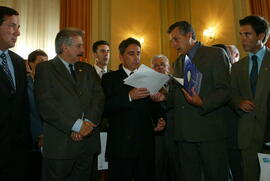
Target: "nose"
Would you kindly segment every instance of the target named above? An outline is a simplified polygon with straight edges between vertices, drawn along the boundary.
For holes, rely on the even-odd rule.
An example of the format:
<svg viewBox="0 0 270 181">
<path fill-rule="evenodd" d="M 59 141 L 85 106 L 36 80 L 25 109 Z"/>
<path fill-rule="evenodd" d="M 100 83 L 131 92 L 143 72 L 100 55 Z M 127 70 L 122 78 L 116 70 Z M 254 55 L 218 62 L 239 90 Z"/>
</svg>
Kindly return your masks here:
<svg viewBox="0 0 270 181">
<path fill-rule="evenodd" d="M 81 53 L 84 53 L 85 51 L 85 50 L 84 46 L 81 46 Z"/>
<path fill-rule="evenodd" d="M 171 41 L 171 44 L 173 48 L 176 48 L 177 45 L 175 41 Z"/>
<path fill-rule="evenodd" d="M 20 32 L 19 28 L 15 28 L 14 36 L 15 35 L 16 36 L 20 36 Z"/>
</svg>

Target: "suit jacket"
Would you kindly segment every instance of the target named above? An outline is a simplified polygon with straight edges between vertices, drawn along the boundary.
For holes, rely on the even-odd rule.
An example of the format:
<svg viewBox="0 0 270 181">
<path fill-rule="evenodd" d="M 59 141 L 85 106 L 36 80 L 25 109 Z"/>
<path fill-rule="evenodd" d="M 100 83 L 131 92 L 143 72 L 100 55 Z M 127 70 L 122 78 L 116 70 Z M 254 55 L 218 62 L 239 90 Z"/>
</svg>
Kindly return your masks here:
<svg viewBox="0 0 270 181">
<path fill-rule="evenodd" d="M 29 75 L 28 77 L 27 75 L 27 88 L 29 104 L 30 112 L 31 129 L 31 133 L 33 142 L 34 150 L 36 151 L 40 151 L 38 147 L 37 148 L 37 143 L 39 136 L 43 135 L 43 122 L 41 119 L 39 112 L 38 112 L 34 96 L 33 83 L 34 82 L 33 78 Z"/>
<path fill-rule="evenodd" d="M 158 118 L 163 117 L 164 115 L 160 106 L 159 103 L 154 103 L 150 98 L 146 98 L 137 100 L 130 101 L 128 94 L 133 87 L 124 84 L 123 81 L 127 76 L 126 72 L 122 69 L 118 69 L 120 70 L 110 72 L 104 75 L 102 79 L 102 85 L 106 99 L 104 111 L 105 115 L 109 117 L 109 128 L 108 132 L 106 154 L 108 158 L 135 158 L 138 156 L 144 156 L 147 158 L 154 158 L 154 122 L 158 120 Z"/>
<path fill-rule="evenodd" d="M 107 132 L 107 131 L 109 127 L 109 122 L 108 118 L 103 115 L 101 121 L 100 126 L 99 124 L 99 128 L 100 132 Z M 97 75 L 100 77 L 100 75 L 99 75 L 95 66 L 93 66 L 95 70 Z M 106 73 L 105 74 L 108 72 L 110 72 L 113 70 L 108 69 Z"/>
<path fill-rule="evenodd" d="M 203 107 L 201 108 L 191 105 L 186 101 L 184 96 L 179 87 L 171 85 L 168 97 L 168 102 L 170 107 L 173 106 L 174 132 L 175 140 L 181 141 L 182 140 L 194 142 L 198 142 L 225 138 L 227 134 L 226 123 L 224 116 L 224 109 L 222 108 L 229 99 L 230 95 L 230 78 L 228 68 L 226 64 L 227 60 L 227 57 L 221 49 L 213 47 L 208 47 L 201 45 L 198 49 L 192 61 L 196 66 L 198 70 L 202 73 L 201 89 L 199 94 L 203 101 Z M 182 78 L 184 77 L 183 66 L 183 55 L 181 55 L 174 64 L 174 76 Z"/>
<path fill-rule="evenodd" d="M 3 69 L 0 66 L 0 130 L 0 167 L 6 164 L 6 162 L 14 152 L 26 151 L 31 149 L 30 123 L 29 116 L 28 102 L 27 98 L 26 77 L 26 73 L 24 61 L 23 59 L 12 51 L 8 51 L 13 64 L 15 76 L 16 84 L 16 91 L 14 91 Z"/>
<path fill-rule="evenodd" d="M 232 81 L 232 102 L 231 100 L 233 106 L 240 116 L 238 123 L 238 137 L 239 147 L 242 149 L 249 147 L 252 142 L 258 145 L 258 147 L 262 148 L 264 137 L 265 124 L 267 113 L 267 97 L 269 93 L 270 87 L 269 81 L 270 75 L 270 50 L 267 49 L 263 59 L 262 65 L 261 65 L 258 77 L 256 88 L 255 98 L 253 98 L 249 78 L 249 63 L 248 56 L 243 58 L 237 63 L 233 64 L 231 73 Z M 249 100 L 255 103 L 256 107 L 255 110 L 249 113 L 245 113 L 239 109 L 239 103 L 244 100 Z"/>
<path fill-rule="evenodd" d="M 83 116 L 87 119 L 98 125 L 100 122 L 101 115 L 103 110 L 104 100 L 104 96 L 100 84 L 100 80 L 92 66 L 83 62 L 79 62 L 75 63 L 75 72 L 77 79 L 76 83 L 71 75 L 59 58 L 55 57 L 54 59 L 38 64 L 36 71 L 36 75 L 34 85 L 37 104 L 41 115 L 44 121 L 44 156 L 48 158 L 65 159 L 71 159 L 84 152 L 91 154 L 98 152 L 100 149 L 100 144 L 99 131 L 95 129 L 90 136 L 85 137 L 83 141 L 77 142 L 74 141 L 70 138 L 71 130 L 77 119 Z"/>
</svg>

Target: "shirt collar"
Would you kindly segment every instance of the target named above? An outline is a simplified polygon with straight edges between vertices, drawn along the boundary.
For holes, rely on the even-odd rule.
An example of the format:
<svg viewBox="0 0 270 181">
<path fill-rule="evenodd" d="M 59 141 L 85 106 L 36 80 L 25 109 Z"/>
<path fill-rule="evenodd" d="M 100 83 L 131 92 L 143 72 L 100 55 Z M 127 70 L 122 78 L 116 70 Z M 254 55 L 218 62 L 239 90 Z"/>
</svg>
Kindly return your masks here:
<svg viewBox="0 0 270 181">
<path fill-rule="evenodd" d="M 266 47 L 264 45 L 259 51 L 254 54 L 250 52 L 248 53 L 249 57 L 250 60 L 252 56 L 255 55 L 257 56 L 259 60 L 262 60 L 266 51 Z"/>
<path fill-rule="evenodd" d="M 67 69 L 70 73 L 70 71 L 69 64 L 71 64 L 67 62 L 59 56 L 58 57 Z M 73 63 L 73 65 L 74 65 L 74 64 Z"/>
<path fill-rule="evenodd" d="M 104 70 L 104 73 L 107 73 L 107 67 L 104 68 L 106 69 L 101 69 L 100 67 L 95 64 L 94 66 L 98 74 L 99 73 L 103 70 Z"/>
<path fill-rule="evenodd" d="M 0 50 L 0 55 L 3 53 L 5 53 L 7 56 L 8 50 Z"/>
<path fill-rule="evenodd" d="M 131 72 L 136 72 L 138 70 L 136 69 L 132 71 L 128 69 L 123 66 L 122 67 L 124 71 L 125 71 L 128 76 L 129 76 Z"/>
<path fill-rule="evenodd" d="M 190 50 L 187 54 L 191 61 L 193 59 L 197 51 L 197 50 L 201 45 L 201 43 L 197 41 L 195 44 Z"/>
</svg>

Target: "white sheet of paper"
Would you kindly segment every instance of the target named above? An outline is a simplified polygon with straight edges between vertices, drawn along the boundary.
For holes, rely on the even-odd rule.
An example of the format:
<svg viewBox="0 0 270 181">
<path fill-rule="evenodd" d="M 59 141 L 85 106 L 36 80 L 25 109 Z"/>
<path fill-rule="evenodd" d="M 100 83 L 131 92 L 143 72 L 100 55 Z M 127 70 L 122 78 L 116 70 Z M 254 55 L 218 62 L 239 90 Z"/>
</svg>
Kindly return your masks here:
<svg viewBox="0 0 270 181">
<path fill-rule="evenodd" d="M 182 78 L 173 77 L 176 81 L 182 85 L 184 85 L 184 79 Z"/>
<path fill-rule="evenodd" d="M 98 170 L 107 170 L 108 168 L 108 163 L 105 159 L 106 144 L 107 138 L 107 132 L 101 132 L 100 134 L 101 148 L 101 152 L 98 156 Z"/>
<path fill-rule="evenodd" d="M 260 177 L 260 181 L 269 181 L 270 179 L 270 154 L 266 154 L 258 153 L 258 157 L 260 165 L 261 170 Z"/>
<path fill-rule="evenodd" d="M 133 87 L 140 88 L 147 88 L 149 91 L 151 95 L 157 93 L 164 85 L 169 79 L 169 76 L 155 71 L 155 70 L 152 69 L 143 64 L 142 63 L 136 72 L 135 72 L 130 76 L 125 79 L 124 78 L 124 83 Z"/>
</svg>

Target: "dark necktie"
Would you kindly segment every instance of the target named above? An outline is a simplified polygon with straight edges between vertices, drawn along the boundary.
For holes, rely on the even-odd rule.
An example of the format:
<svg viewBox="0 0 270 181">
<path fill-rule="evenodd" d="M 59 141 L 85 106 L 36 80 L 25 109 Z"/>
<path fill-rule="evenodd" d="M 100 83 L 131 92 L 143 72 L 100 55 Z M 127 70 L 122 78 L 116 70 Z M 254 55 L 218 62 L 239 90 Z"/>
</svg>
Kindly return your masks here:
<svg viewBox="0 0 270 181">
<path fill-rule="evenodd" d="M 5 53 L 2 53 L 0 56 L 0 57 L 2 60 L 2 67 L 7 76 L 8 79 L 13 89 L 15 90 L 15 87 L 11 73 L 8 67 L 7 61 L 7 57 L 6 57 Z"/>
<path fill-rule="evenodd" d="M 71 75 L 76 82 L 76 77 L 74 69 L 74 65 L 73 64 L 69 64 L 69 67 Z"/>
<path fill-rule="evenodd" d="M 255 96 L 256 88 L 257 81 L 258 77 L 258 66 L 257 57 L 258 56 L 254 55 L 250 58 L 252 58 L 252 68 L 250 74 L 250 83 L 253 96 L 253 97 Z"/>
<path fill-rule="evenodd" d="M 130 76 L 135 72 L 131 71 L 133 72 L 130 72 L 129 76 Z"/>
</svg>

